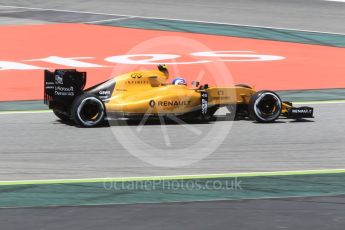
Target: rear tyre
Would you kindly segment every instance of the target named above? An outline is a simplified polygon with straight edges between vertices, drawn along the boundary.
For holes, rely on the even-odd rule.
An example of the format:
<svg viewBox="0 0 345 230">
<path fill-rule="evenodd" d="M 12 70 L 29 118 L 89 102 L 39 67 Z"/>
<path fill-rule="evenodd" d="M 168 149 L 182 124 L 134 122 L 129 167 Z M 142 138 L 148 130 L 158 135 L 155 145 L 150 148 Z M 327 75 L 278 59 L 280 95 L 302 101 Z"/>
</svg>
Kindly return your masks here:
<svg viewBox="0 0 345 230">
<path fill-rule="evenodd" d="M 70 121 L 70 117 L 69 116 L 64 114 L 65 113 L 60 112 L 57 110 L 53 110 L 53 112 L 57 118 L 58 117 L 60 120 L 65 121 Z"/>
<path fill-rule="evenodd" d="M 269 122 L 274 122 L 280 116 L 282 109 L 282 102 L 279 96 L 275 93 L 271 91 L 259 91 L 252 95 L 249 103 L 250 117 L 258 122 L 268 123 Z"/>
<path fill-rule="evenodd" d="M 98 126 L 104 123 L 104 121 L 106 113 L 104 104 L 101 99 L 96 96 L 92 94 L 87 94 L 87 93 L 81 95 L 76 98 L 72 104 L 71 111 L 71 117 L 74 122 L 79 126 L 84 127 L 93 127 Z"/>
</svg>

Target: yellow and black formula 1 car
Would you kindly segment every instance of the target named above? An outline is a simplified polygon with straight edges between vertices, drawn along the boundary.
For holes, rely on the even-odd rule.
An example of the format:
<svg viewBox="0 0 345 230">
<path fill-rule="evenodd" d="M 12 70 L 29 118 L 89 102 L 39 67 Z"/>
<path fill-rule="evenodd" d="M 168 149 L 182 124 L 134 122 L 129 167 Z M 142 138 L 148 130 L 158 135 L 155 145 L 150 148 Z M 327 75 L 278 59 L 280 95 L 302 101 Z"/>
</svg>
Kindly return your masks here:
<svg viewBox="0 0 345 230">
<path fill-rule="evenodd" d="M 71 120 L 80 127 L 91 127 L 99 125 L 108 119 L 123 117 L 130 118 L 145 116 L 177 116 L 181 118 L 198 119 L 211 119 L 219 107 L 226 107 L 238 117 L 248 117 L 259 122 L 273 122 L 281 116 L 293 119 L 313 118 L 313 108 L 307 107 L 296 108 L 289 102 L 282 102 L 279 96 L 271 91 L 256 91 L 246 85 L 239 85 L 223 87 L 214 87 L 193 82 L 192 86 L 188 87 L 183 80 L 178 79 L 178 84 L 167 84 L 169 74 L 166 65 L 159 65 L 157 70 L 134 71 L 111 79 L 84 90 L 86 82 L 86 73 L 70 69 L 60 69 L 53 72 L 45 70 L 44 95 L 44 101 L 54 112 L 56 116 L 62 120 Z"/>
</svg>

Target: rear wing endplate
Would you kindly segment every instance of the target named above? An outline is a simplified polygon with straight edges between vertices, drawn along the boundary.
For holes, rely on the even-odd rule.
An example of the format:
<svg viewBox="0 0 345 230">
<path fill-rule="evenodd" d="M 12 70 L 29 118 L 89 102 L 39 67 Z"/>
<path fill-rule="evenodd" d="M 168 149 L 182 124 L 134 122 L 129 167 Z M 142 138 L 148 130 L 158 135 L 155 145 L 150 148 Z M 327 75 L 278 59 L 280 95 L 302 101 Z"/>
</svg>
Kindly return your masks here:
<svg viewBox="0 0 345 230">
<path fill-rule="evenodd" d="M 55 105 L 69 105 L 73 102 L 74 98 L 82 93 L 86 83 L 86 72 L 79 72 L 74 69 L 58 69 L 53 72 L 46 70 L 44 72 L 44 103 L 52 107 Z"/>
</svg>

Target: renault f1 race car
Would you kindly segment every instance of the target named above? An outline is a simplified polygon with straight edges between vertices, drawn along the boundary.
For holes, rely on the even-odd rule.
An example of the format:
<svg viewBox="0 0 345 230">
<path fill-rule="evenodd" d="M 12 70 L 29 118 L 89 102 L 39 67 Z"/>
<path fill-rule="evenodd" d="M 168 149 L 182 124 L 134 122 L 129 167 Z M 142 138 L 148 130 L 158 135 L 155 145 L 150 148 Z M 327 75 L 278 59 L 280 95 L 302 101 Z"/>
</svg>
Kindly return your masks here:
<svg viewBox="0 0 345 230">
<path fill-rule="evenodd" d="M 86 72 L 79 72 L 73 69 L 59 69 L 52 72 L 45 69 L 44 78 L 44 101 L 55 114 L 59 118 L 64 121 L 71 120 L 78 126 L 87 127 L 97 126 L 109 119 L 142 117 L 147 116 L 155 117 L 160 116 L 176 116 L 181 118 L 198 119 L 210 119 L 219 108 L 227 107 L 232 114 L 238 118 L 249 118 L 264 123 L 273 122 L 281 116 L 292 119 L 313 118 L 313 107 L 295 107 L 289 102 L 283 102 L 275 92 L 265 90 L 257 92 L 247 85 L 239 85 L 223 87 L 211 87 L 206 84 L 202 85 L 195 81 L 190 88 L 182 80 L 176 84 L 167 83 L 169 73 L 166 65 L 158 65 L 158 70 L 147 70 L 130 72 L 110 79 L 85 90 L 86 78 Z"/>
</svg>

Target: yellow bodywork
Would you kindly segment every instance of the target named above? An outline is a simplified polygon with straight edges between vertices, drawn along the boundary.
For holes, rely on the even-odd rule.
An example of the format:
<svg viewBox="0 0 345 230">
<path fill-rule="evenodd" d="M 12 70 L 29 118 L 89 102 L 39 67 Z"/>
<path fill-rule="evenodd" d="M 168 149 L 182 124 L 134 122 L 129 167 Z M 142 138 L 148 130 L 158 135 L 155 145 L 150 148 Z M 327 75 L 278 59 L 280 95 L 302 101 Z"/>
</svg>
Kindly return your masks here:
<svg viewBox="0 0 345 230">
<path fill-rule="evenodd" d="M 135 71 L 116 77 L 116 84 L 110 99 L 104 100 L 107 112 L 113 112 L 131 115 L 132 114 L 183 114 L 200 109 L 201 105 L 201 92 L 208 92 L 208 107 L 214 106 L 218 107 L 239 104 L 248 104 L 251 96 L 257 91 L 250 88 L 242 87 L 210 87 L 205 89 L 193 87 L 189 87 L 185 85 L 175 85 L 167 83 L 168 75 L 158 70 L 145 70 L 141 71 Z M 283 114 L 289 105 L 283 103 Z"/>
</svg>

